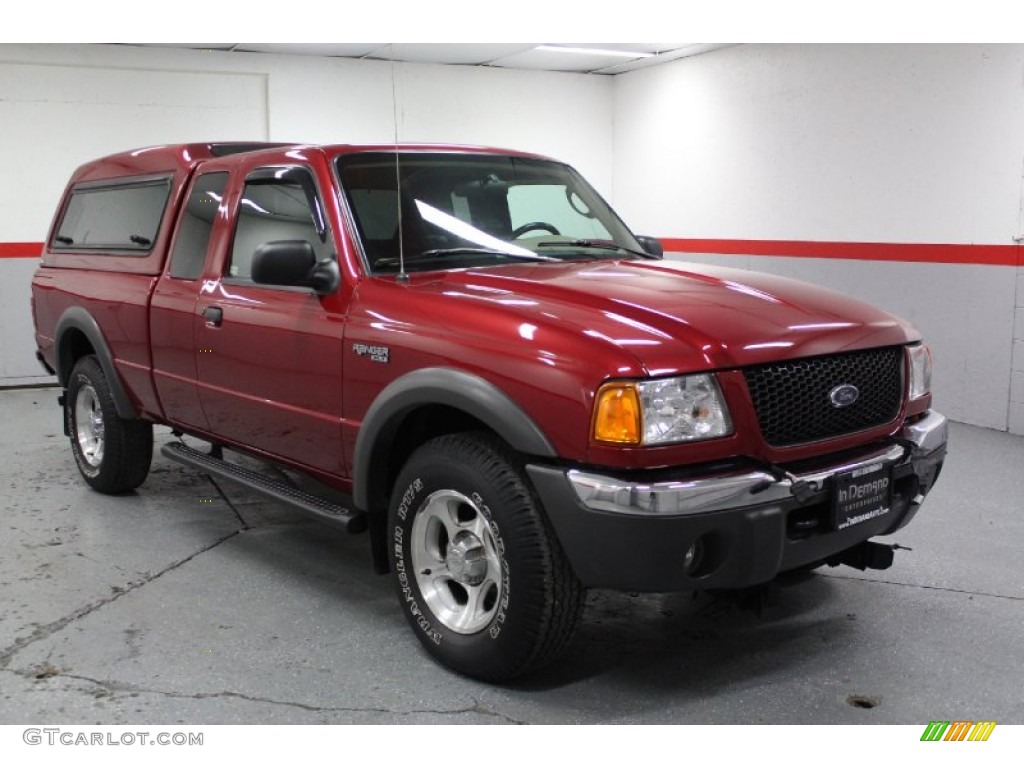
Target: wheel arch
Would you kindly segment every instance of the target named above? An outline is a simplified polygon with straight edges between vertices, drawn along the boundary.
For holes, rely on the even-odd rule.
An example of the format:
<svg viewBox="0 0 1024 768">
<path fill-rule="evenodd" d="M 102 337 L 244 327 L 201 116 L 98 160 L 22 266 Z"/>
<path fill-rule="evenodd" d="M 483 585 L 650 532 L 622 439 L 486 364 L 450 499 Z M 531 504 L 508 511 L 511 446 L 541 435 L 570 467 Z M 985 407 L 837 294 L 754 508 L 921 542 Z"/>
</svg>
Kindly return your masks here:
<svg viewBox="0 0 1024 768">
<path fill-rule="evenodd" d="M 56 373 L 61 387 L 66 389 L 75 364 L 81 357 L 91 354 L 95 355 L 109 385 L 118 415 L 125 419 L 138 419 L 139 415 L 134 406 L 113 363 L 113 356 L 99 325 L 86 309 L 79 307 L 71 307 L 64 312 L 58 321 L 54 332 L 57 368 Z"/>
<path fill-rule="evenodd" d="M 389 486 L 407 455 L 426 439 L 445 433 L 483 428 L 495 434 L 517 451 L 530 456 L 556 457 L 557 453 L 544 432 L 506 393 L 480 376 L 456 369 L 444 368 L 428 368 L 406 374 L 385 387 L 370 406 L 360 428 L 356 443 L 353 465 L 353 499 L 356 507 L 372 514 L 386 510 Z"/>
</svg>

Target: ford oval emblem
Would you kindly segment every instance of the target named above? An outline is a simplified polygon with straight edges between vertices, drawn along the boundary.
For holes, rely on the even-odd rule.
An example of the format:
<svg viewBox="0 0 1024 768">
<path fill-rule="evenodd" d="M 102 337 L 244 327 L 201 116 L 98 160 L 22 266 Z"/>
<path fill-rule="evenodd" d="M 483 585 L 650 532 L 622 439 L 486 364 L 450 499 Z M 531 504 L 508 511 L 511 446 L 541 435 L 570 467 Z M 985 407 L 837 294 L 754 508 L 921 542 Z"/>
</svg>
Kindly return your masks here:
<svg viewBox="0 0 1024 768">
<path fill-rule="evenodd" d="M 829 394 L 830 401 L 834 407 L 841 408 L 849 406 L 856 402 L 859 396 L 859 391 L 857 387 L 851 384 L 841 384 L 832 389 Z"/>
</svg>

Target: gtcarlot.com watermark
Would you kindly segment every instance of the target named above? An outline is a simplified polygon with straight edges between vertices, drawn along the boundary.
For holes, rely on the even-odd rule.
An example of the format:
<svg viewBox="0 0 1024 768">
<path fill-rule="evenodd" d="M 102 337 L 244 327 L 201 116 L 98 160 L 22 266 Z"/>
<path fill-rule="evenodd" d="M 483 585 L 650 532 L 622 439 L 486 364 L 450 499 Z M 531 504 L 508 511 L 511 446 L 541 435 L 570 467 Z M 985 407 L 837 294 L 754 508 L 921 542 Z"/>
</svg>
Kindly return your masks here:
<svg viewBox="0 0 1024 768">
<path fill-rule="evenodd" d="M 203 746 L 204 733 L 127 731 L 116 733 L 108 731 L 86 731 L 58 728 L 27 728 L 22 735 L 23 740 L 27 745 L 70 746 Z"/>
</svg>

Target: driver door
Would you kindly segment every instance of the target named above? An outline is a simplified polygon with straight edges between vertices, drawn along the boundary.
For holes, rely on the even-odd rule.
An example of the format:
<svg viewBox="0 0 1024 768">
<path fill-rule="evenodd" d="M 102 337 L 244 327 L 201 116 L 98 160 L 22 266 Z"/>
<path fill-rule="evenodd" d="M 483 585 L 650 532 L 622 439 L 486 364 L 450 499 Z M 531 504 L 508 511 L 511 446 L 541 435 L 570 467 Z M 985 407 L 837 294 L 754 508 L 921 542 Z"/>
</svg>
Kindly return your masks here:
<svg viewBox="0 0 1024 768">
<path fill-rule="evenodd" d="M 314 169 L 283 154 L 280 164 L 268 161 L 262 152 L 259 165 L 249 168 L 233 201 L 234 233 L 204 283 L 196 313 L 197 367 L 201 401 L 213 434 L 271 456 L 280 457 L 332 475 L 343 475 L 345 464 L 341 446 L 342 386 L 342 340 L 346 308 L 345 287 L 323 297 L 309 289 L 255 284 L 251 278 L 252 253 L 263 243 L 285 240 L 307 240 L 319 259 L 336 259 L 335 236 L 325 218 L 321 192 Z"/>
</svg>

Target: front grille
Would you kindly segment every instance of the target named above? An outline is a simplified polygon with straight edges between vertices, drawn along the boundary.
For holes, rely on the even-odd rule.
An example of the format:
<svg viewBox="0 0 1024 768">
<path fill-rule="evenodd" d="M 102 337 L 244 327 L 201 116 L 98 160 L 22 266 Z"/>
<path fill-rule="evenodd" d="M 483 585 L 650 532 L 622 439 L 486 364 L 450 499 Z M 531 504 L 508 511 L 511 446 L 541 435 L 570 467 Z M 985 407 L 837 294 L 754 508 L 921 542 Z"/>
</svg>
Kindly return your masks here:
<svg viewBox="0 0 1024 768">
<path fill-rule="evenodd" d="M 780 447 L 836 437 L 882 425 L 895 419 L 900 410 L 903 391 L 903 347 L 890 347 L 824 357 L 808 358 L 770 364 L 746 369 L 745 375 L 763 436 L 769 445 Z M 845 407 L 834 407 L 829 393 L 844 383 L 857 387 L 858 397 L 854 403 Z"/>
</svg>

